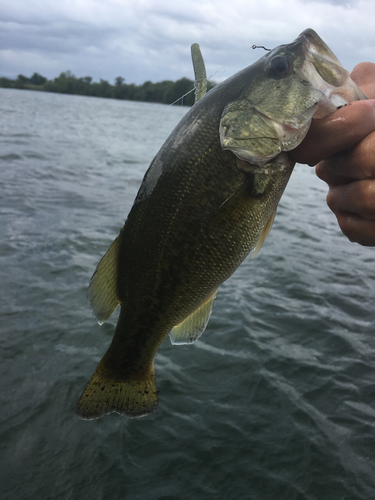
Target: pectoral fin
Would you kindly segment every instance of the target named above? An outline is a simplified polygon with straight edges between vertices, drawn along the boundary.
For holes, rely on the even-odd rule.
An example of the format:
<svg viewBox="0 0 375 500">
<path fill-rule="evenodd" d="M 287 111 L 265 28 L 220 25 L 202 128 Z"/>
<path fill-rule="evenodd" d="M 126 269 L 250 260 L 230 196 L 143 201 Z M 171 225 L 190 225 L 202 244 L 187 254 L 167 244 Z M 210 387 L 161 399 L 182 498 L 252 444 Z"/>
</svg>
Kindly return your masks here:
<svg viewBox="0 0 375 500">
<path fill-rule="evenodd" d="M 196 341 L 201 336 L 205 329 L 212 311 L 213 305 L 217 293 L 217 289 L 204 303 L 191 314 L 171 330 L 170 335 L 171 343 L 175 345 L 184 344 L 190 344 Z"/>
<path fill-rule="evenodd" d="M 256 245 L 254 249 L 254 252 L 252 258 L 253 258 L 257 255 L 261 248 L 264 242 L 268 236 L 271 230 L 276 215 L 277 207 L 276 208 L 272 213 L 267 222 L 261 233 Z"/>
<path fill-rule="evenodd" d="M 210 222 L 210 231 L 214 232 L 218 230 L 222 231 L 229 230 L 235 225 L 239 225 L 244 219 L 259 202 L 259 197 L 263 195 L 266 187 L 265 183 L 258 182 L 257 176 L 253 175 L 236 191 L 225 200 L 215 213 Z M 249 163 L 249 171 L 251 167 Z"/>
<path fill-rule="evenodd" d="M 113 242 L 104 256 L 99 263 L 89 285 L 88 294 L 89 301 L 99 324 L 103 324 L 112 314 L 116 309 L 120 303 L 117 290 L 117 271 L 119 240 L 119 235 Z"/>
</svg>

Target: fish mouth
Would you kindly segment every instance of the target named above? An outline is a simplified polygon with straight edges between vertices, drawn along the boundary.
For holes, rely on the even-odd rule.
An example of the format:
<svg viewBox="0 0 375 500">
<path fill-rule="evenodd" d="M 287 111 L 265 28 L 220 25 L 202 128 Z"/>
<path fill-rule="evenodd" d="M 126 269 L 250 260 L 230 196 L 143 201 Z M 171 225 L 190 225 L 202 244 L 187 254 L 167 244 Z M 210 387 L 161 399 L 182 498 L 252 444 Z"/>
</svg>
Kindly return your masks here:
<svg viewBox="0 0 375 500">
<path fill-rule="evenodd" d="M 272 84 L 268 89 L 272 92 L 273 88 L 281 95 L 280 99 L 271 100 L 252 92 L 252 86 L 248 87 L 245 94 L 240 98 L 229 103 L 224 110 L 220 122 L 220 141 L 223 149 L 232 151 L 241 160 L 262 167 L 282 152 L 287 152 L 296 148 L 305 137 L 310 127 L 312 119 L 324 118 L 349 102 L 366 98 L 350 77 L 349 73 L 325 43 L 311 28 L 301 33 L 297 39 L 291 44 L 279 47 L 270 52 L 270 60 L 265 62 L 265 71 L 272 67 L 272 59 L 288 53 L 294 61 L 294 72 L 286 75 L 284 86 Z M 266 73 L 270 78 L 266 81 L 282 80 Z"/>
<path fill-rule="evenodd" d="M 301 42 L 305 56 L 305 60 L 300 74 L 314 87 L 322 92 L 322 97 L 312 118 L 318 119 L 327 116 L 342 106 L 352 101 L 366 99 L 366 97 L 353 81 L 350 77 L 350 73 L 345 69 L 335 55 L 315 31 L 311 29 L 307 29 L 299 35 L 296 42 Z"/>
</svg>

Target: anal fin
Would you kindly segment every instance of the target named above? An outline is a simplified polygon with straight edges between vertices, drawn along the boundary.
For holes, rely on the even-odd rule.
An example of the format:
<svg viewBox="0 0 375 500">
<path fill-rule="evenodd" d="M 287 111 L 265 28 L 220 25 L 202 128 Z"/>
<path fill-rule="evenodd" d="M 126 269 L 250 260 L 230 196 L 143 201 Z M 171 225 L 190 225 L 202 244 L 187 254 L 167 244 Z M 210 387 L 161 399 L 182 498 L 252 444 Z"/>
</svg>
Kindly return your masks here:
<svg viewBox="0 0 375 500">
<path fill-rule="evenodd" d="M 194 343 L 202 334 L 206 327 L 212 312 L 213 304 L 217 293 L 216 289 L 215 292 L 191 314 L 171 330 L 170 334 L 170 340 L 173 345 L 188 344 Z"/>
</svg>

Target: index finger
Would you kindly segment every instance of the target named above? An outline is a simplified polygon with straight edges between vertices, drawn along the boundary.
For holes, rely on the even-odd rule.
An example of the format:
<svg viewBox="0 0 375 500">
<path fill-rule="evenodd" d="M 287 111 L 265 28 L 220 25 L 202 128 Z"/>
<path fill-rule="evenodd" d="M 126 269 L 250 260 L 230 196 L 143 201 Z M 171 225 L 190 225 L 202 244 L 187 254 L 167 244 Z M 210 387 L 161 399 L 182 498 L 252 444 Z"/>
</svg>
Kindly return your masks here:
<svg viewBox="0 0 375 500">
<path fill-rule="evenodd" d="M 337 154 L 319 163 L 316 167 L 316 175 L 331 186 L 350 183 L 354 181 L 362 180 L 375 179 L 375 131 L 368 135 L 353 148 Z"/>
<path fill-rule="evenodd" d="M 375 130 L 375 100 L 363 100 L 353 102 L 341 108 L 334 113 L 325 118 L 312 120 L 312 124 L 306 137 L 298 147 L 289 153 L 292 160 L 300 163 L 304 163 L 313 166 L 324 159 L 330 157 L 339 152 L 353 147 L 357 144 L 370 133 Z"/>
</svg>

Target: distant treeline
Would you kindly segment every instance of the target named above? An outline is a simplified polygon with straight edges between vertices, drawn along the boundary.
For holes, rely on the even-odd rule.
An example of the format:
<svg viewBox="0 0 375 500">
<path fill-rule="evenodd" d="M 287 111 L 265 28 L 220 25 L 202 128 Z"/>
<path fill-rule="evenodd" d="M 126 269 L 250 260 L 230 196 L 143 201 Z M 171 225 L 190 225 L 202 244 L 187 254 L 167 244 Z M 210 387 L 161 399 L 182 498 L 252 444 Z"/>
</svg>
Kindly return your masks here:
<svg viewBox="0 0 375 500">
<path fill-rule="evenodd" d="M 115 82 L 112 86 L 108 81 L 100 79 L 100 82 L 93 82 L 92 77 L 88 76 L 79 78 L 75 77 L 69 70 L 61 73 L 58 77 L 53 80 L 49 80 L 36 72 L 29 78 L 23 75 L 18 75 L 17 79 L 13 80 L 5 77 L 0 77 L 0 87 L 43 91 L 60 93 L 130 100 L 170 104 L 181 98 L 185 94 L 194 88 L 194 81 L 187 78 L 181 78 L 175 82 L 168 80 L 156 83 L 148 81 L 140 85 L 130 84 L 126 84 L 124 78 L 120 77 L 115 78 Z M 195 97 L 193 91 L 183 98 L 182 104 L 188 106 L 193 106 Z M 208 90 L 214 87 L 214 82 L 208 82 Z M 177 104 L 181 104 L 180 100 Z"/>
</svg>

